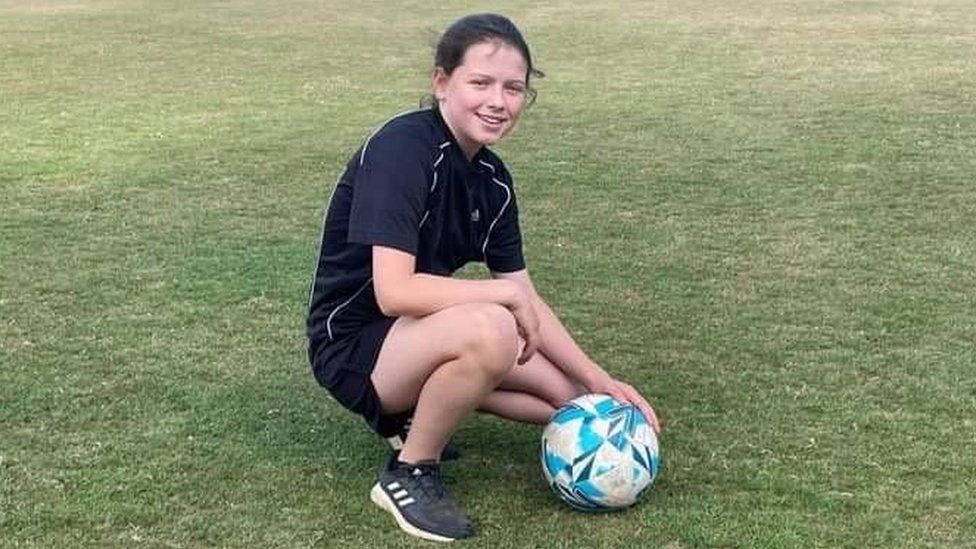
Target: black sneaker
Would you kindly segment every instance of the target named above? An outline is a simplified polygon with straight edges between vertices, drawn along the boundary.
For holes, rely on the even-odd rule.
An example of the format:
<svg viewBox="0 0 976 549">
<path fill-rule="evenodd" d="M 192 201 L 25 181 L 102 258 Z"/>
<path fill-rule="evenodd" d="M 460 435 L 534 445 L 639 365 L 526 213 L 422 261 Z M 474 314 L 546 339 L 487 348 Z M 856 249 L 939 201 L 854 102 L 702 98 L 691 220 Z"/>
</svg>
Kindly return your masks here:
<svg viewBox="0 0 976 549">
<path fill-rule="evenodd" d="M 414 536 L 433 541 L 452 541 L 473 536 L 473 525 L 458 507 L 451 496 L 444 490 L 439 465 L 435 463 L 403 464 L 396 461 L 398 452 L 394 452 L 378 483 L 371 489 L 370 496 L 374 503 L 393 515 L 401 529 Z"/>
<path fill-rule="evenodd" d="M 401 431 L 397 434 L 386 439 L 394 451 L 400 451 L 405 443 L 412 421 L 412 417 L 407 420 Z M 449 441 L 443 449 L 440 457 L 440 461 L 451 461 L 459 459 L 461 454 L 455 445 Z"/>
</svg>

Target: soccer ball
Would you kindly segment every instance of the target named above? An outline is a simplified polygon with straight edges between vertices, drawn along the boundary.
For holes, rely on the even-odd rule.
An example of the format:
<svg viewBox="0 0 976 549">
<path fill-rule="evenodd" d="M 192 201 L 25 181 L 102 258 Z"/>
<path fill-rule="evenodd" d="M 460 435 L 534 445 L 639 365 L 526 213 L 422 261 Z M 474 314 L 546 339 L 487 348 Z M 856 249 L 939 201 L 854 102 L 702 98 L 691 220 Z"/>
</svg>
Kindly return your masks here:
<svg viewBox="0 0 976 549">
<path fill-rule="evenodd" d="M 541 458 L 544 475 L 552 490 L 569 505 L 582 511 L 608 511 L 627 507 L 637 502 L 654 481 L 659 467 L 658 442 L 653 430 L 638 409 L 629 404 L 622 404 L 605 394 L 588 394 L 573 399 L 555 412 L 542 435 Z"/>
</svg>

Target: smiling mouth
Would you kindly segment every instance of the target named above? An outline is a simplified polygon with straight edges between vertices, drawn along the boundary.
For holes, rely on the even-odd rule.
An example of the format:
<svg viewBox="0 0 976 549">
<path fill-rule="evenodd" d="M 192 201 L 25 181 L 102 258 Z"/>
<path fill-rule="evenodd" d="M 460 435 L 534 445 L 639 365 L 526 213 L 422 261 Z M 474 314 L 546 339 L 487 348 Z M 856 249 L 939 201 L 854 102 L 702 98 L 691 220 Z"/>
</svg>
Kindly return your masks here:
<svg viewBox="0 0 976 549">
<path fill-rule="evenodd" d="M 508 120 L 505 118 L 481 114 L 475 114 L 478 118 L 487 124 L 491 126 L 500 126 Z"/>
</svg>

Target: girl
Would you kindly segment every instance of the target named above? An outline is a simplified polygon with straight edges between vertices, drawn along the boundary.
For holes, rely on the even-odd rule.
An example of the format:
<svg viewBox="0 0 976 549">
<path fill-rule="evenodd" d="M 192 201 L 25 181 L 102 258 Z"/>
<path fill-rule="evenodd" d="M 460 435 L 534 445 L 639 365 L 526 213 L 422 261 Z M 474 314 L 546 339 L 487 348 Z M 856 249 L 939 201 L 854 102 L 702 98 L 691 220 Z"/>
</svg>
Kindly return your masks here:
<svg viewBox="0 0 976 549">
<path fill-rule="evenodd" d="M 373 502 L 392 514 L 403 530 L 426 539 L 448 541 L 473 535 L 472 524 L 443 488 L 438 460 L 459 423 L 476 409 L 527 423 L 544 424 L 561 404 L 584 392 L 601 392 L 637 406 L 657 430 L 657 419 L 651 406 L 633 387 L 610 376 L 581 350 L 534 287 L 525 266 L 512 178 L 500 158 L 487 148 L 508 134 L 533 96 L 529 77 L 542 75 L 533 66 L 528 46 L 513 23 L 498 14 L 464 16 L 449 27 L 437 45 L 432 81 L 433 107 L 398 116 L 378 128 L 352 157 L 337 184 L 326 215 L 319 258 L 311 293 L 308 320 L 309 357 L 315 377 L 342 405 L 359 414 L 383 437 L 407 433 L 399 451 L 395 451 L 370 494 Z M 451 279 L 451 274 L 469 261 L 485 262 L 492 276 L 490 280 Z"/>
</svg>

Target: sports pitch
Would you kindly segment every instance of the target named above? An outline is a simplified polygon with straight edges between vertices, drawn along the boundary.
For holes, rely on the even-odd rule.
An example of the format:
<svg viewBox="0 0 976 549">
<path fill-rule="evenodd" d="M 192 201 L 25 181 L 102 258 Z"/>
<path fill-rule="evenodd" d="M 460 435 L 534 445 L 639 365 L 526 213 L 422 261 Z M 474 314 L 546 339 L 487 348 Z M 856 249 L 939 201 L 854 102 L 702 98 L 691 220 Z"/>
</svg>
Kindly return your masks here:
<svg viewBox="0 0 976 549">
<path fill-rule="evenodd" d="M 642 389 L 663 418 L 662 475 L 646 501 L 627 512 L 595 516 L 574 512 L 556 500 L 543 483 L 537 455 L 540 430 L 482 417 L 467 423 L 455 438 L 465 457 L 447 468 L 453 492 L 478 523 L 477 547 L 976 547 L 976 104 L 976 13 L 970 0 L 676 0 L 664 2 L 422 2 L 0 0 L 0 547 L 140 546 L 401 547 L 416 546 L 366 496 L 385 455 L 385 446 L 314 384 L 304 359 L 304 310 L 324 204 L 344 162 L 376 123 L 415 106 L 426 90 L 435 33 L 461 14 L 492 9 L 519 23 L 546 78 L 536 82 L 541 96 L 498 151 L 515 175 L 529 266 L 537 285 L 595 360 Z"/>
</svg>

